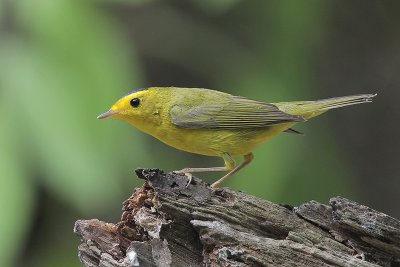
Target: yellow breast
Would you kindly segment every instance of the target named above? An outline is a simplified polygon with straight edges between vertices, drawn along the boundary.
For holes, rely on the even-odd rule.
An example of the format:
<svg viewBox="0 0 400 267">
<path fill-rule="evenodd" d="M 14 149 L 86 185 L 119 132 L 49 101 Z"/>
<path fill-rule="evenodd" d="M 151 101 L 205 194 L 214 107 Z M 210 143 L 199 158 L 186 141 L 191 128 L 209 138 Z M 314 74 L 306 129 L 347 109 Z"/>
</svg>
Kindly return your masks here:
<svg viewBox="0 0 400 267">
<path fill-rule="evenodd" d="M 254 150 L 257 146 L 275 136 L 281 132 L 291 127 L 293 123 L 282 124 L 263 128 L 227 130 L 209 129 L 189 129 L 179 128 L 170 123 L 163 123 L 163 124 L 151 129 L 152 130 L 140 129 L 153 136 L 168 145 L 181 150 L 197 154 L 212 156 L 222 156 L 223 153 L 228 153 L 234 156 L 240 156 L 245 155 Z"/>
</svg>

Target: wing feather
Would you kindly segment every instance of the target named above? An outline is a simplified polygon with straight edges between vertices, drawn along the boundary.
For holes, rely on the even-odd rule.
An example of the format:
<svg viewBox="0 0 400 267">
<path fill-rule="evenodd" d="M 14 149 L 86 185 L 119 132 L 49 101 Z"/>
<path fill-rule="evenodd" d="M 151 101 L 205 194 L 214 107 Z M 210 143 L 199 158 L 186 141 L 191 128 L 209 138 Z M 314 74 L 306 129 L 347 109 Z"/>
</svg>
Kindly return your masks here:
<svg viewBox="0 0 400 267">
<path fill-rule="evenodd" d="M 291 115 L 280 110 L 274 105 L 248 99 L 241 97 L 228 95 L 224 99 L 218 98 L 216 103 L 215 99 L 203 99 L 202 103 L 198 104 L 189 103 L 181 104 L 175 104 L 170 110 L 170 114 L 172 123 L 179 127 L 186 128 L 198 128 L 223 129 L 256 128 L 290 122 L 296 122 L 305 121 L 302 117 Z"/>
</svg>

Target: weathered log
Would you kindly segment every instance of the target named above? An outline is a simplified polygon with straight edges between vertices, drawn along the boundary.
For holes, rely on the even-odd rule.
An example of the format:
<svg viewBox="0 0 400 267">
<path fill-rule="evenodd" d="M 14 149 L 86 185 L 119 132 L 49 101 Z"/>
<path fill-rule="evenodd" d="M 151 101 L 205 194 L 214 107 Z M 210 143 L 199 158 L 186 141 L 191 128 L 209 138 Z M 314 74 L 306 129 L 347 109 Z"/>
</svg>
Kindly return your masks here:
<svg viewBox="0 0 400 267">
<path fill-rule="evenodd" d="M 74 230 L 81 238 L 79 249 L 79 258 L 85 266 L 254 266 L 366 266 L 400 266 L 400 222 L 389 216 L 341 197 L 333 197 L 327 205 L 312 201 L 295 208 L 285 205 L 280 205 L 248 195 L 228 189 L 211 189 L 208 184 L 193 176 L 191 184 L 187 186 L 187 177 L 174 174 L 166 174 L 156 169 L 137 169 L 136 174 L 147 182 L 140 188 L 136 188 L 132 196 L 123 203 L 123 211 L 121 221 L 115 224 L 107 223 L 97 220 L 80 220 L 76 222 Z"/>
</svg>

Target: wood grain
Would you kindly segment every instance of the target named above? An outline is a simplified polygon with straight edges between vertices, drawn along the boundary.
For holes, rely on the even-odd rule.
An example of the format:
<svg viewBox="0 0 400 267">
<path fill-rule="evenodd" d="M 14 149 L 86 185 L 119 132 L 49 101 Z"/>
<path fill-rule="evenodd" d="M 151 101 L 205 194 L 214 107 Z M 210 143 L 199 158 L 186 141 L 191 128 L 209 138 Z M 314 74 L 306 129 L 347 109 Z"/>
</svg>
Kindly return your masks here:
<svg viewBox="0 0 400 267">
<path fill-rule="evenodd" d="M 229 189 L 211 189 L 209 185 L 194 176 L 190 185 L 186 187 L 187 180 L 185 176 L 164 173 L 157 169 L 137 169 L 136 174 L 146 181 L 141 188 L 136 188 L 132 196 L 123 203 L 123 210 L 121 221 L 115 224 L 108 223 L 97 220 L 80 220 L 75 223 L 74 232 L 80 236 L 81 242 L 78 249 L 81 262 L 86 266 L 186 266 L 306 266 L 310 267 L 339 266 L 347 267 L 400 266 L 400 221 L 362 205 L 341 197 L 333 197 L 326 206 L 313 200 L 294 208 L 286 205 L 280 205 Z"/>
</svg>

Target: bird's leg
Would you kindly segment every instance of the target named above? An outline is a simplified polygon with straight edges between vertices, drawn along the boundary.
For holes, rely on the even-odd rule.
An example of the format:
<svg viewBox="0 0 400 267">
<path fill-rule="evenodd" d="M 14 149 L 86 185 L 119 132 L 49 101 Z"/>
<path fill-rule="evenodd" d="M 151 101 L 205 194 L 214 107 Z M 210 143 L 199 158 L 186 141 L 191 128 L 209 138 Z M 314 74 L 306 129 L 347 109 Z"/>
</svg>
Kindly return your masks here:
<svg viewBox="0 0 400 267">
<path fill-rule="evenodd" d="M 234 174 L 246 166 L 252 161 L 254 157 L 252 153 L 250 153 L 244 156 L 244 161 L 239 165 L 233 169 L 227 174 L 215 182 L 210 186 L 213 188 L 217 188 L 226 180 Z"/>
<path fill-rule="evenodd" d="M 223 157 L 225 163 L 225 167 L 215 167 L 195 168 L 185 168 L 180 170 L 174 171 L 174 173 L 181 174 L 183 174 L 187 176 L 189 181 L 188 182 L 187 187 L 191 182 L 192 178 L 192 174 L 190 173 L 199 172 L 207 172 L 224 171 L 228 171 L 234 169 L 236 163 L 232 157 L 228 153 L 224 153 L 222 157 Z"/>
<path fill-rule="evenodd" d="M 195 168 L 186 168 L 176 171 L 173 172 L 177 173 L 182 173 L 182 174 L 198 172 L 204 172 L 223 171 L 227 171 L 231 170 L 235 167 L 236 163 L 232 157 L 228 153 L 224 153 L 223 156 L 222 156 L 225 162 L 225 166 L 223 167 L 215 167 Z"/>
</svg>

